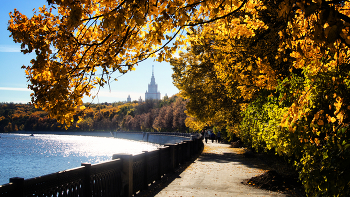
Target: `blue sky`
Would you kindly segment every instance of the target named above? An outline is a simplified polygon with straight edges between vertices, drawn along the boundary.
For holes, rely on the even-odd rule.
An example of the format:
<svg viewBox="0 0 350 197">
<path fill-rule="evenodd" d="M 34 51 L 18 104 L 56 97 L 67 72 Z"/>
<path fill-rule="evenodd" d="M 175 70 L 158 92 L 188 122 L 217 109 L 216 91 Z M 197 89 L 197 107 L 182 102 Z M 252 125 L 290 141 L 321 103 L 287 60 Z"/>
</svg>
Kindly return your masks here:
<svg viewBox="0 0 350 197">
<path fill-rule="evenodd" d="M 10 33 L 7 29 L 7 26 L 9 18 L 9 12 L 13 11 L 15 8 L 22 13 L 30 17 L 33 15 L 33 9 L 47 4 L 46 0 L 13 0 L 11 1 L 4 1 L 0 7 L 0 80 L 0 102 L 26 103 L 30 101 L 30 97 L 31 91 L 27 89 L 28 83 L 26 78 L 25 71 L 20 67 L 29 65 L 31 59 L 35 58 L 34 54 L 25 55 L 20 52 L 20 45 L 13 42 L 12 38 L 9 37 Z M 172 70 L 170 64 L 165 62 L 159 63 L 151 59 L 143 62 L 136 67 L 136 71 L 130 72 L 120 77 L 118 77 L 121 74 L 117 73 L 113 76 L 118 78 L 118 81 L 112 82 L 110 88 L 105 88 L 101 90 L 97 98 L 93 102 L 96 103 L 107 102 L 126 101 L 127 96 L 130 95 L 133 100 L 138 100 L 139 96 L 144 99 L 146 91 L 150 82 L 152 73 L 152 65 L 154 65 L 154 73 L 157 85 L 162 97 L 166 94 L 170 96 L 178 93 L 178 89 L 172 84 L 172 77 L 171 79 Z M 92 102 L 91 98 L 88 97 L 84 98 L 84 102 Z"/>
</svg>

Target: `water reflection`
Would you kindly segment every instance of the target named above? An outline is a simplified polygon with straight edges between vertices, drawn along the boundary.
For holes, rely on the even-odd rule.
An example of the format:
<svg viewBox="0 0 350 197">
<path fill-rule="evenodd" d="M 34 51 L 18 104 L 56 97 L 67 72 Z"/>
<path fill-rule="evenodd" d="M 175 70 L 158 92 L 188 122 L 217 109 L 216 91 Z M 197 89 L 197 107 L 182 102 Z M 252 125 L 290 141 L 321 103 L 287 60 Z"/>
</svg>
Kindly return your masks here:
<svg viewBox="0 0 350 197">
<path fill-rule="evenodd" d="M 142 142 L 132 141 L 121 139 L 101 137 L 62 135 L 54 135 L 36 134 L 32 136 L 21 134 L 1 134 L 0 143 L 0 185 L 3 184 L 8 183 L 9 178 L 16 177 L 31 178 L 59 171 L 77 167 L 86 162 L 94 164 L 104 161 L 110 160 L 113 154 L 121 153 L 136 154 L 146 151 L 156 150 L 159 145 Z"/>
</svg>

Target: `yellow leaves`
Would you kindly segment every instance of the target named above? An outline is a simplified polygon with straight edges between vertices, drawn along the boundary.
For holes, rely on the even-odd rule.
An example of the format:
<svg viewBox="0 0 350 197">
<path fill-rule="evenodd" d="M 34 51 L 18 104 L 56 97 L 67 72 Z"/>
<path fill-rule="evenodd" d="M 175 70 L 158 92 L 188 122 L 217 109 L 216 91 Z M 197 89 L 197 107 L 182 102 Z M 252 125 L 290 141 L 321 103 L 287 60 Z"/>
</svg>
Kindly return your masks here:
<svg viewBox="0 0 350 197">
<path fill-rule="evenodd" d="M 281 40 L 282 38 L 283 40 L 283 32 L 281 31 L 279 31 L 278 34 Z"/>
<path fill-rule="evenodd" d="M 317 123 L 320 127 L 321 126 L 325 124 L 324 123 L 322 119 L 319 119 Z"/>
<path fill-rule="evenodd" d="M 343 123 L 344 118 L 345 114 L 345 113 L 343 110 L 339 112 L 336 114 L 336 117 L 339 122 L 339 124 Z"/>
<path fill-rule="evenodd" d="M 249 65 L 247 68 L 248 71 L 251 71 L 252 69 L 252 65 Z"/>
<path fill-rule="evenodd" d="M 175 14 L 176 9 L 177 8 L 172 6 L 168 8 L 168 13 L 172 15 Z"/>
<path fill-rule="evenodd" d="M 290 9 L 291 11 L 292 6 L 289 1 L 286 0 L 279 5 L 278 13 L 279 17 L 285 17 L 288 13 L 289 15 Z"/>
<path fill-rule="evenodd" d="M 319 113 L 316 113 L 314 116 L 314 120 L 318 120 L 319 118 Z"/>
<path fill-rule="evenodd" d="M 179 23 L 176 25 L 181 26 L 185 25 L 185 24 L 190 18 L 187 14 L 187 13 L 183 11 L 181 12 L 179 13 L 181 13 Z"/>
<path fill-rule="evenodd" d="M 43 29 L 44 31 L 48 31 L 47 25 L 44 25 Z"/>
<path fill-rule="evenodd" d="M 86 107 L 83 105 L 79 105 L 81 106 L 76 106 L 76 110 L 79 111 L 84 110 Z"/>
<path fill-rule="evenodd" d="M 257 87 L 264 87 L 266 83 L 267 79 L 268 80 L 265 76 L 261 75 L 259 76 L 258 77 L 255 83 Z"/>
<path fill-rule="evenodd" d="M 320 138 L 315 138 L 315 141 L 313 142 L 315 142 L 317 146 L 319 146 L 321 142 L 319 139 Z"/>
<path fill-rule="evenodd" d="M 335 115 L 338 114 L 341 108 L 343 103 L 343 99 L 339 97 L 338 98 L 337 96 L 336 101 L 334 104 L 335 108 L 335 112 L 334 113 Z M 336 95 L 334 92 L 334 97 L 336 97 Z"/>
<path fill-rule="evenodd" d="M 193 129 L 194 130 L 198 130 L 196 131 L 204 129 L 207 125 L 208 127 L 207 123 L 205 123 L 191 116 L 187 116 L 186 120 L 185 121 L 185 125 L 188 127 Z M 186 113 L 187 115 L 187 112 Z"/>
<path fill-rule="evenodd" d="M 82 9 L 81 7 L 77 5 L 73 5 L 71 8 L 69 15 L 68 22 L 68 27 L 73 28 L 74 28 L 79 25 L 80 25 L 82 21 L 81 20 L 83 13 Z"/>
<path fill-rule="evenodd" d="M 142 26 L 144 24 L 145 20 L 144 16 L 141 12 L 137 11 L 134 13 L 134 20 L 135 20 L 137 25 L 140 26 Z"/>
<path fill-rule="evenodd" d="M 304 116 L 306 112 L 304 111 L 303 110 L 303 106 L 299 106 L 297 103 L 293 103 L 291 106 L 290 108 L 289 106 L 288 112 L 284 113 L 283 117 L 281 120 L 280 126 L 289 128 L 290 131 L 294 131 L 295 129 L 295 127 L 293 125 L 300 119 Z"/>
<path fill-rule="evenodd" d="M 162 47 L 165 31 L 167 40 L 171 39 L 180 27 L 191 22 L 212 19 L 215 15 L 223 16 L 238 8 L 242 1 L 225 1 L 221 2 L 210 0 L 197 3 L 191 10 L 192 1 L 151 1 L 145 6 L 135 2 L 102 0 L 100 1 L 83 1 L 73 4 L 69 1 L 56 1 L 59 15 L 56 19 L 45 7 L 39 8 L 40 16 L 35 14 L 32 19 L 28 19 L 15 10 L 11 17 L 9 27 L 15 42 L 23 43 L 23 51 L 28 52 L 37 50 L 42 53 L 26 73 L 33 84 L 40 84 L 32 89 L 41 96 L 34 98 L 39 105 L 50 105 L 52 112 L 61 115 L 66 112 L 71 113 L 84 94 L 89 95 L 94 83 L 102 86 L 108 78 L 98 77 L 93 82 L 89 82 L 89 74 L 93 79 L 98 67 L 107 75 L 115 71 L 126 72 L 120 66 L 126 63 L 132 65 L 143 58 L 157 54 L 159 61 L 169 59 L 176 49 L 187 43 L 200 41 L 207 36 L 208 40 L 216 40 L 212 43 L 201 43 L 212 45 L 211 51 L 220 51 L 221 55 L 204 54 L 202 58 L 209 58 L 215 65 L 215 72 L 219 81 L 225 83 L 230 79 L 239 85 L 240 94 L 244 99 L 249 100 L 261 89 L 273 90 L 277 84 L 276 80 L 275 63 L 266 58 L 240 56 L 236 58 L 233 54 L 242 54 L 251 49 L 246 46 L 242 47 L 234 40 L 241 38 L 246 39 L 256 37 L 255 33 L 263 32 L 270 27 L 261 20 L 258 12 L 265 9 L 263 2 L 250 0 L 242 7 L 242 13 L 195 28 L 193 34 L 187 36 L 179 35 L 174 48 L 162 48 L 165 50 L 153 53 Z M 280 47 L 293 50 L 291 57 L 295 58 L 294 68 L 304 68 L 311 72 L 320 67 L 321 63 L 314 60 L 320 58 L 321 49 L 316 47 L 315 43 L 310 39 L 301 40 L 307 33 L 313 29 L 303 17 L 303 12 L 299 10 L 300 17 L 294 18 L 296 23 L 290 23 L 290 29 L 276 32 L 281 39 L 290 34 L 289 30 L 294 31 L 292 42 Z M 278 11 L 280 16 L 284 16 L 289 13 L 292 5 L 287 0 L 280 4 Z M 293 122 L 302 115 L 298 108 L 291 110 Z M 50 48 L 54 48 L 57 53 L 54 58 Z M 55 86 L 53 90 L 45 86 L 46 83 Z M 335 64 L 330 62 L 329 67 L 335 68 Z M 62 107 L 62 113 L 53 110 L 59 110 L 58 106 Z M 227 85 L 227 89 L 232 92 L 231 85 Z M 265 47 L 269 47 L 268 42 L 262 43 Z M 283 61 L 288 63 L 288 58 L 284 57 Z M 57 99 L 58 103 L 49 101 Z M 239 63 L 241 57 L 245 61 Z M 60 74 L 68 78 L 66 81 Z M 349 58 L 343 57 L 344 62 Z M 134 70 L 133 66 L 128 70 Z M 69 115 L 64 118 L 72 117 Z"/>
<path fill-rule="evenodd" d="M 327 114 L 327 119 L 329 123 L 333 123 L 336 122 L 337 119 L 334 117 L 332 117 Z"/>
</svg>

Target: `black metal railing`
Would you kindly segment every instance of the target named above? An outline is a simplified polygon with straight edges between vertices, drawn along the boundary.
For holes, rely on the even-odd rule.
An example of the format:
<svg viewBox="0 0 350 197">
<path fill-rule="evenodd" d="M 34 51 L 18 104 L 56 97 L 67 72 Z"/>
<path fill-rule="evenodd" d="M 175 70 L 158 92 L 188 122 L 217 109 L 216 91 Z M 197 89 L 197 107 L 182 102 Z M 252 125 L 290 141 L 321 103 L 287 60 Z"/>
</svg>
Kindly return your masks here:
<svg viewBox="0 0 350 197">
<path fill-rule="evenodd" d="M 131 196 L 139 191 L 147 189 L 148 185 L 152 184 L 156 180 L 158 180 L 167 173 L 172 172 L 180 165 L 191 159 L 195 155 L 199 153 L 202 149 L 203 144 L 201 138 L 194 138 L 191 140 L 187 140 L 177 144 L 168 144 L 156 150 L 135 155 L 119 154 L 113 155 L 113 160 L 93 165 L 84 162 L 81 167 L 58 172 L 30 179 L 26 179 L 15 177 L 10 179 L 10 183 L 4 185 L 0 185 L 0 197 L 33 197 L 37 196 L 54 197 L 76 197 L 80 196 L 87 197 Z"/>
</svg>

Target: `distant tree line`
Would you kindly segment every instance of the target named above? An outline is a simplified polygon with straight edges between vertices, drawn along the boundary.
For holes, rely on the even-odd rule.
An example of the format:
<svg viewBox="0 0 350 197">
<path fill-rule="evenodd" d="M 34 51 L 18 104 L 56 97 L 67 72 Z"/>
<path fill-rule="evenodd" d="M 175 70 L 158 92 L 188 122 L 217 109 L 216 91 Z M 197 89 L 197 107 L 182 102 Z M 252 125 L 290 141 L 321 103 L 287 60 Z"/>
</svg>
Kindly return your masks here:
<svg viewBox="0 0 350 197">
<path fill-rule="evenodd" d="M 186 101 L 180 97 L 174 96 L 169 98 L 165 97 L 161 100 L 148 100 L 140 103 L 135 101 L 128 103 L 121 102 L 96 104 L 85 104 L 85 109 L 80 113 L 83 117 L 82 121 L 78 122 L 74 122 L 72 126 L 68 127 L 68 130 L 75 131 L 114 131 L 118 130 L 129 131 L 165 132 L 188 132 L 189 128 L 185 126 L 185 120 L 187 117 L 185 113 L 186 107 Z M 7 132 L 23 130 L 30 131 L 56 131 L 65 130 L 63 125 L 62 125 L 54 119 L 50 119 L 45 111 L 36 108 L 32 105 L 28 104 L 0 103 L 0 132 Z"/>
</svg>

